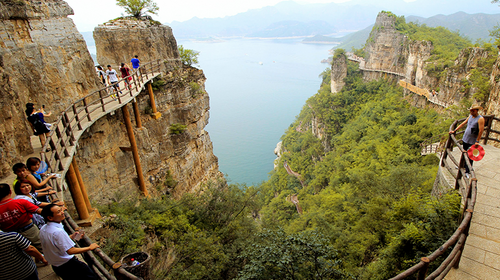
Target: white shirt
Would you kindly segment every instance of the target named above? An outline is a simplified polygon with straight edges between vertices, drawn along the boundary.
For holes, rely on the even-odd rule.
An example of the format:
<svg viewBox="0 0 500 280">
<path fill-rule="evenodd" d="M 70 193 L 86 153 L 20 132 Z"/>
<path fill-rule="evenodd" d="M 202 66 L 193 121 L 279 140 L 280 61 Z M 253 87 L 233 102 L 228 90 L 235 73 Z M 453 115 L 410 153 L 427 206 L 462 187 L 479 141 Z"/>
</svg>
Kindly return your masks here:
<svg viewBox="0 0 500 280">
<path fill-rule="evenodd" d="M 74 257 L 70 255 L 66 252 L 76 245 L 71 239 L 64 229 L 63 225 L 60 223 L 53 222 L 49 222 L 41 228 L 39 235 L 44 255 L 48 263 L 54 266 L 60 266 L 64 264 Z"/>
<path fill-rule="evenodd" d="M 117 73 L 114 69 L 110 69 L 112 70 L 107 70 L 106 73 L 108 75 L 110 82 L 118 82 Z"/>
</svg>

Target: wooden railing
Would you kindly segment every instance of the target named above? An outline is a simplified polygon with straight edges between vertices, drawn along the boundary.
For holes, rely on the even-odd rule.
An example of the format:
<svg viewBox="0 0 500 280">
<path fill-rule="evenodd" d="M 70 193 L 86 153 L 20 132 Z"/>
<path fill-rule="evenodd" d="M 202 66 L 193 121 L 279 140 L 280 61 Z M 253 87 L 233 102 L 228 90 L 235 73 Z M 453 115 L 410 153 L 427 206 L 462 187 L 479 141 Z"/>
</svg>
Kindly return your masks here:
<svg viewBox="0 0 500 280">
<path fill-rule="evenodd" d="M 65 175 L 71 163 L 79 139 L 85 130 L 100 118 L 110 113 L 131 101 L 140 93 L 146 84 L 161 73 L 165 66 L 166 60 L 157 60 L 142 65 L 139 70 L 130 75 L 130 88 L 126 87 L 123 82 L 127 77 L 119 80 L 120 88 L 121 91 L 114 91 L 112 86 L 104 87 L 91 93 L 75 102 L 62 112 L 53 126 L 44 146 L 42 147 L 41 156 L 42 161 L 46 162 L 48 166 L 47 173 L 58 173 L 62 175 L 58 180 L 52 180 L 56 182 L 57 191 L 61 191 Z M 122 268 L 120 263 L 115 262 L 99 249 L 95 249 L 84 254 L 84 257 L 91 268 L 105 279 L 140 279 Z M 78 227 L 68 213 L 65 213 L 66 217 L 65 224 L 66 229 L 70 234 Z M 88 246 L 93 242 L 86 236 L 78 243 L 82 246 Z M 114 276 L 102 265 L 104 264 L 111 267 L 114 272 Z"/>
<path fill-rule="evenodd" d="M 437 135 L 439 136 L 432 137 L 428 139 L 427 139 L 420 144 L 421 148 L 421 155 L 433 154 L 434 153 L 438 154 L 442 152 L 444 149 L 445 144 L 446 140 L 446 136 L 444 135 Z"/>
<path fill-rule="evenodd" d="M 404 279 L 418 273 L 417 280 L 443 279 L 446 275 L 453 267 L 458 268 L 463 248 L 464 248 L 474 209 L 477 193 L 477 181 L 475 173 L 471 166 L 467 153 L 463 148 L 456 136 L 465 133 L 461 131 L 455 134 L 450 134 L 446 143 L 441 159 L 441 167 L 446 168 L 455 179 L 455 189 L 461 193 L 463 206 L 460 225 L 449 239 L 439 248 L 427 257 L 423 257 L 419 263 L 409 269 L 389 280 L 397 280 Z M 494 122 L 499 123 L 500 119 L 492 115 L 485 116 L 485 128 L 482 139 L 485 145 L 489 141 L 494 141 L 500 143 L 500 131 L 493 130 L 492 126 Z M 445 259 L 436 270 L 427 276 L 428 268 L 431 262 L 447 252 L 453 245 L 453 248 Z M 450 131 L 455 129 L 464 119 L 454 121 L 450 127 Z M 460 150 L 460 155 L 458 159 L 451 154 L 455 146 Z M 465 166 L 467 165 L 470 171 L 470 180 L 465 174 Z M 496 137 L 492 137 L 492 133 L 496 133 Z M 447 162 L 448 158 L 452 163 Z"/>
<path fill-rule="evenodd" d="M 123 81 L 129 77 L 119 80 L 119 84 L 122 84 L 119 91 L 115 91 L 112 85 L 101 88 L 76 101 L 62 112 L 53 126 L 50 134 L 47 138 L 45 145 L 42 147 L 41 156 L 42 161 L 46 162 L 48 166 L 48 172 L 65 174 L 68 168 L 75 150 L 77 142 L 83 131 L 104 115 L 116 110 L 116 104 L 124 104 L 129 103 L 130 99 L 138 95 L 144 87 L 146 83 L 161 72 L 163 60 L 157 60 L 142 65 L 139 69 L 129 76 L 131 88 L 124 86 Z M 60 191 L 62 180 L 57 180 L 58 191 Z"/>
</svg>

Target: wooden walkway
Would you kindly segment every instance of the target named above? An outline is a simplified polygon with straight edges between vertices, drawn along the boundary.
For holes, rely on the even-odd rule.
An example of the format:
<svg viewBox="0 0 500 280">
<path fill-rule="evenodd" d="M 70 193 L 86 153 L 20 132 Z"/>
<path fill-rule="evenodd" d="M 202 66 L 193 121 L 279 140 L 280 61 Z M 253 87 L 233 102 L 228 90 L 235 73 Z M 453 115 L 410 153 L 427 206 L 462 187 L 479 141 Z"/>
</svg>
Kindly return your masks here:
<svg viewBox="0 0 500 280">
<path fill-rule="evenodd" d="M 33 153 L 24 157 L 24 161 L 30 157 L 41 157 L 49 166 L 48 172 L 53 172 L 61 174 L 61 178 L 51 181 L 57 186 L 58 196 L 62 198 L 62 191 L 63 181 L 71 163 L 76 150 L 78 141 L 85 131 L 99 119 L 109 114 L 113 114 L 118 109 L 133 101 L 145 88 L 147 83 L 151 82 L 154 78 L 160 75 L 162 66 L 160 61 L 155 61 L 141 66 L 141 74 L 137 71 L 131 75 L 131 86 L 127 87 L 123 79 L 119 83 L 120 91 L 113 91 L 112 87 L 108 87 L 92 93 L 77 101 L 67 109 L 61 113 L 57 121 L 51 128 L 51 134 L 47 139 L 47 143 L 45 147 L 41 147 L 38 137 L 34 136 L 31 137 L 31 142 L 34 149 Z M 60 279 L 53 271 L 50 266 L 40 266 L 38 269 L 40 279 L 49 280 L 53 280 Z M 0 182 L 11 185 L 16 176 L 12 173 L 10 176 L 0 179 Z M 100 249 L 96 249 L 95 254 L 102 258 L 103 252 L 99 253 Z M 106 277 L 98 272 L 102 279 L 116 279 L 113 277 Z M 114 262 L 106 256 L 108 266 Z M 123 274 L 123 268 L 117 267 L 118 272 Z M 46 151 L 48 147 L 51 151 Z"/>
<path fill-rule="evenodd" d="M 469 233 L 458 269 L 452 269 L 445 278 L 448 280 L 496 280 L 500 279 L 500 149 L 487 145 L 482 145 L 486 152 L 485 156 L 481 161 L 475 162 L 473 166 L 477 179 L 477 187 L 478 193 Z M 453 154 L 458 157 L 459 152 L 458 149 L 454 149 Z M 453 185 L 454 181 L 449 183 Z"/>
</svg>

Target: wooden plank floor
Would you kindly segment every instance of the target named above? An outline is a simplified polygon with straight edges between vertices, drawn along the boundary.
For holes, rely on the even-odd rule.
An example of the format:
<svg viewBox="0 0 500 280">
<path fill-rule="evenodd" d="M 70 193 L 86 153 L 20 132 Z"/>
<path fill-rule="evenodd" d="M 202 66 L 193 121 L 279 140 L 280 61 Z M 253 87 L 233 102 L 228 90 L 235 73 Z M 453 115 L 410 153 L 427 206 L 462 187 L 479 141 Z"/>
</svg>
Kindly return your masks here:
<svg viewBox="0 0 500 280">
<path fill-rule="evenodd" d="M 496 280 L 500 279 L 500 149 L 486 145 L 482 145 L 486 153 L 482 160 L 474 163 L 473 167 L 476 174 L 478 194 L 470 229 L 461 260 L 460 265 L 458 269 L 452 269 L 445 278 L 447 280 Z M 453 155 L 458 157 L 458 150 L 454 149 Z"/>
</svg>

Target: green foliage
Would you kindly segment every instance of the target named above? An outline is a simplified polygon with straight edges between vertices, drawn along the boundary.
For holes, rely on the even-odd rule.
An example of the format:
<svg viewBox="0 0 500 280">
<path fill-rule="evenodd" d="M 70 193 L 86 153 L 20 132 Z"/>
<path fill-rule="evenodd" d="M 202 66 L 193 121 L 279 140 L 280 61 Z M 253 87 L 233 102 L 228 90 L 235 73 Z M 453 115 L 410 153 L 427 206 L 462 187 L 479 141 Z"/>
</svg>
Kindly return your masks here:
<svg viewBox="0 0 500 280">
<path fill-rule="evenodd" d="M 321 78 L 322 78 L 322 85 L 325 85 L 330 83 L 331 81 L 331 69 L 332 68 L 328 67 L 318 76 Z"/>
<path fill-rule="evenodd" d="M 191 96 L 192 98 L 196 98 L 203 94 L 204 92 L 202 87 L 196 82 L 190 82 L 189 85 Z"/>
<path fill-rule="evenodd" d="M 182 124 L 176 123 L 172 124 L 171 123 L 169 130 L 171 135 L 172 134 L 180 134 L 184 132 L 187 128 L 187 126 Z"/>
<path fill-rule="evenodd" d="M 485 102 L 489 99 L 490 89 L 489 76 L 483 74 L 480 70 L 476 69 L 472 69 L 470 73 L 470 79 L 475 87 L 477 88 L 477 91 L 473 96 L 475 99 L 481 102 Z"/>
<path fill-rule="evenodd" d="M 251 217 L 252 211 L 257 207 L 255 203 L 256 191 L 250 188 L 242 189 L 235 185 L 228 186 L 223 182 L 212 182 L 200 189 L 199 193 L 193 194 L 185 194 L 180 200 L 166 199 L 146 199 L 139 201 L 130 201 L 111 204 L 99 210 L 106 215 L 115 214 L 117 217 L 108 221 L 105 226 L 114 231 L 101 248 L 110 256 L 117 259 L 128 253 L 142 250 L 152 254 L 152 273 L 156 279 L 231 279 L 237 276 L 237 270 L 244 266 L 238 256 L 248 241 L 250 243 L 256 230 L 256 226 Z"/>
<path fill-rule="evenodd" d="M 129 15 L 138 19 L 140 18 L 147 13 L 156 15 L 159 9 L 156 4 L 156 3 L 151 0 L 116 0 L 116 4 L 119 6 L 124 8 L 126 13 Z"/>
<path fill-rule="evenodd" d="M 334 60 L 342 56 L 346 56 L 346 52 L 345 50 L 341 48 L 336 48 L 334 52 L 333 57 Z"/>
<path fill-rule="evenodd" d="M 152 84 L 152 88 L 154 91 L 158 91 L 159 90 L 166 84 L 164 80 L 163 79 L 159 77 L 155 77 L 153 80 Z"/>
<path fill-rule="evenodd" d="M 437 169 L 436 159 L 420 157 L 420 143 L 424 140 L 447 131 L 450 121 L 444 121 L 435 111 L 413 108 L 401 99 L 401 89 L 389 84 L 382 80 L 365 83 L 353 65 L 348 64 L 348 74 L 343 91 L 333 95 L 322 87 L 317 94 L 309 99 L 297 119 L 282 137 L 284 153 L 278 168 L 271 173 L 270 180 L 262 185 L 262 192 L 265 205 L 261 211 L 263 228 L 272 229 L 283 228 L 286 233 L 297 233 L 315 230 L 323 234 L 337 251 L 346 271 L 361 279 L 387 279 L 407 268 L 423 257 L 438 248 L 443 240 L 447 239 L 455 229 L 459 206 L 459 199 L 434 199 L 429 194 L 432 187 Z M 318 139 L 311 130 L 297 129 L 311 126 L 313 119 L 323 127 L 322 139 Z M 281 166 L 284 160 L 306 183 L 305 188 Z M 298 194 L 303 213 L 299 215 L 292 203 L 286 200 L 292 194 Z M 384 272 L 383 266 L 389 264 L 398 264 Z M 330 150 L 325 148 L 323 141 L 329 141 Z M 438 233 L 432 236 L 434 230 Z"/>
<path fill-rule="evenodd" d="M 193 50 L 187 49 L 186 49 L 181 45 L 179 45 L 178 48 L 181 61 L 184 65 L 189 66 L 193 65 L 194 64 L 198 64 L 198 58 L 199 52 Z"/>
<path fill-rule="evenodd" d="M 241 256 L 247 263 L 240 273 L 237 279 L 242 280 L 263 279 L 346 279 L 346 275 L 341 270 L 341 261 L 337 258 L 337 254 L 328 241 L 323 235 L 315 231 L 311 231 L 294 234 L 287 234 L 280 229 L 275 231 L 269 230 L 265 230 L 257 235 L 257 240 L 249 244 L 248 247 Z"/>
</svg>

